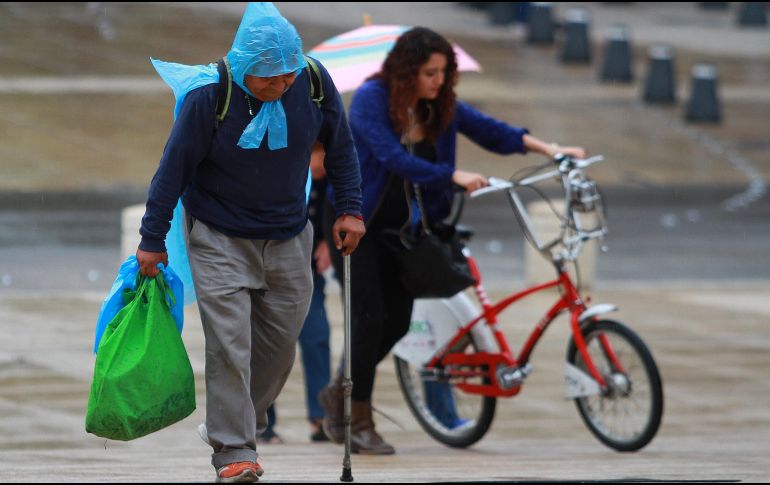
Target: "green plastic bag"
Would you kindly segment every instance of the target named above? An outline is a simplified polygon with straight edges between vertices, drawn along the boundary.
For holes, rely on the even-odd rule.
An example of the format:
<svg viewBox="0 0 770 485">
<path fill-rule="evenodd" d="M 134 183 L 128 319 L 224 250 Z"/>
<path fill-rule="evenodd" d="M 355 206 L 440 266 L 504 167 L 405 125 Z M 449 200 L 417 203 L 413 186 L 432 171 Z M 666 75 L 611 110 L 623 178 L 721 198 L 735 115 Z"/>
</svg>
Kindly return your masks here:
<svg viewBox="0 0 770 485">
<path fill-rule="evenodd" d="M 194 378 L 188 356 L 166 298 L 167 293 L 173 301 L 173 294 L 160 272 L 155 278 L 142 278 L 135 291 L 123 295 L 128 301 L 106 328 L 98 349 L 86 416 L 86 431 L 109 439 L 127 441 L 141 437 L 166 427 L 189 416 L 196 408 Z"/>
</svg>

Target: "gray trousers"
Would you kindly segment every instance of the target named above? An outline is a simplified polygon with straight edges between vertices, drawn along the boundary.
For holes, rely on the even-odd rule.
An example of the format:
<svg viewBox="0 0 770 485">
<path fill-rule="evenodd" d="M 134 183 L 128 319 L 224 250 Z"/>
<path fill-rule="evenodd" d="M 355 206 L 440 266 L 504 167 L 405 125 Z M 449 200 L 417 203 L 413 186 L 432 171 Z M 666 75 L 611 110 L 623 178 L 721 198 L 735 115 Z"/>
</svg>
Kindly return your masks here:
<svg viewBox="0 0 770 485">
<path fill-rule="evenodd" d="M 309 307 L 312 293 L 311 257 L 312 249 L 312 226 L 309 222 L 301 234 L 289 240 L 251 240 L 228 237 L 199 221 L 189 221 L 188 255 L 193 276 L 205 338 L 206 423 L 209 441 L 213 448 L 212 465 L 217 468 L 239 461 L 257 461 L 256 438 L 267 426 L 266 410 L 277 397 L 288 377 L 295 359 L 296 343 Z"/>
</svg>

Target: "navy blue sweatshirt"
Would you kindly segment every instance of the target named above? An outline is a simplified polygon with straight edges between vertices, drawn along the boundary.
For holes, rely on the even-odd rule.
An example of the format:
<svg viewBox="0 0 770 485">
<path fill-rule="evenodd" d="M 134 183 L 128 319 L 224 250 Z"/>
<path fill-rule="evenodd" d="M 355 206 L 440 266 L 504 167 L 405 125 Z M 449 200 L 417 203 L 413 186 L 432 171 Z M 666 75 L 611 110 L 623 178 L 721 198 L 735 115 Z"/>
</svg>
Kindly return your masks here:
<svg viewBox="0 0 770 485">
<path fill-rule="evenodd" d="M 287 118 L 288 148 L 269 150 L 266 135 L 259 149 L 242 149 L 236 145 L 245 128 L 259 111 L 262 103 L 244 92 L 237 84 L 233 83 L 230 105 L 225 119 L 215 131 L 215 112 L 218 84 L 210 84 L 196 89 L 187 94 L 170 134 L 158 169 L 150 185 L 146 212 L 142 220 L 140 249 L 153 252 L 165 252 L 165 239 L 178 198 L 182 196 L 185 209 L 192 216 L 228 236 L 251 239 L 280 240 L 293 237 L 303 230 L 308 220 L 305 186 L 307 181 L 310 155 L 315 140 L 320 140 L 325 147 L 326 157 L 324 162 L 329 182 L 334 189 L 336 214 L 361 215 L 361 180 L 357 156 L 341 99 L 326 70 L 319 63 L 325 96 L 320 109 L 311 99 L 308 74 L 304 69 L 281 99 Z"/>
</svg>

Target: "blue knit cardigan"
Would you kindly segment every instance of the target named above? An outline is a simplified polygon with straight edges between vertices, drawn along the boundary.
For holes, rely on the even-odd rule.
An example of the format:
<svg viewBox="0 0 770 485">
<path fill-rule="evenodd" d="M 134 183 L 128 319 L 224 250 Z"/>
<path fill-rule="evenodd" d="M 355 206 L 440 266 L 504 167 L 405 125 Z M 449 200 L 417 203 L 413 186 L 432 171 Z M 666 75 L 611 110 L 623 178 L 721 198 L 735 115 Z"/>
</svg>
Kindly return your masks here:
<svg viewBox="0 0 770 485">
<path fill-rule="evenodd" d="M 452 178 L 456 164 L 457 132 L 461 133 L 485 149 L 500 154 L 527 153 L 522 137 L 530 131 L 524 128 L 515 127 L 490 117 L 461 101 L 457 102 L 454 117 L 450 125 L 437 137 L 436 146 L 437 159 L 434 163 L 409 154 L 401 144 L 399 134 L 395 132 L 389 114 L 389 93 L 384 83 L 378 80 L 369 80 L 357 90 L 351 102 L 349 121 L 361 168 L 363 201 L 362 210 L 365 221 L 369 221 L 379 203 L 391 174 L 415 183 L 420 184 L 428 216 L 431 221 L 441 220 L 448 215 L 452 198 Z"/>
</svg>

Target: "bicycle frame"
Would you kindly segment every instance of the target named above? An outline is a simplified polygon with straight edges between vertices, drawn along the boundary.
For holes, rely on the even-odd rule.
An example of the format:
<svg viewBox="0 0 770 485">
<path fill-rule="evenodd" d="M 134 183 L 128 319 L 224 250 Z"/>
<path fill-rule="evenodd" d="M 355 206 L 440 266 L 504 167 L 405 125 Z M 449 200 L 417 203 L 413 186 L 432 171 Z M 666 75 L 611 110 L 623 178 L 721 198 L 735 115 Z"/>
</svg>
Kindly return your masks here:
<svg viewBox="0 0 770 485">
<path fill-rule="evenodd" d="M 591 433 L 607 446 L 621 452 L 636 451 L 647 445 L 659 429 L 663 410 L 663 393 L 661 377 L 651 353 L 641 338 L 622 322 L 600 317 L 619 308 L 609 303 L 593 304 L 581 297 L 579 279 L 574 282 L 568 268 L 571 263 L 579 264 L 578 259 L 589 240 L 602 241 L 607 233 L 604 205 L 597 184 L 584 173 L 584 169 L 603 158 L 576 159 L 557 154 L 553 160 L 557 168 L 540 174 L 549 164 L 526 168 L 527 176 L 506 180 L 490 177 L 486 186 L 471 193 L 470 198 L 498 192 L 506 193 L 517 221 L 527 242 L 555 268 L 555 279 L 510 294 L 493 303 L 485 289 L 479 267 L 467 247 L 463 252 L 476 282 L 473 287 L 478 305 L 474 305 L 464 292 L 438 301 L 425 300 L 417 303 L 413 312 L 411 333 L 394 348 L 397 376 L 406 401 L 418 422 L 432 437 L 451 447 L 467 447 L 480 440 L 491 427 L 497 398 L 517 396 L 532 368 L 531 358 L 542 336 L 557 317 L 566 316 L 571 332 L 564 363 L 565 399 L 573 400 L 578 412 Z M 497 318 L 515 303 L 541 291 L 549 291 L 549 297 L 555 300 L 531 330 L 517 355 L 511 349 Z M 557 236 L 538 210 L 531 215 L 518 188 L 532 188 L 544 200 L 560 225 Z M 540 188 L 532 185 L 553 179 L 562 184 L 563 210 Z M 450 224 L 457 229 L 456 234 L 466 243 L 473 231 Z"/>
<path fill-rule="evenodd" d="M 468 250 L 466 254 L 473 275 L 477 282 L 473 287 L 482 308 L 482 313 L 459 329 L 452 339 L 434 355 L 424 368 L 437 372 L 437 376 L 463 379 L 457 386 L 466 392 L 493 397 L 507 397 L 516 395 L 520 391 L 521 381 L 503 386 L 498 380 L 497 372 L 501 365 L 508 369 L 523 369 L 542 335 L 557 316 L 566 311 L 570 313 L 570 324 L 575 344 L 589 374 L 604 392 L 608 389 L 607 382 L 596 367 L 587 349 L 581 326 L 581 316 L 588 309 L 565 267 L 565 262 L 575 258 L 586 240 L 603 236 L 606 232 L 603 221 L 598 229 L 586 230 L 581 227 L 572 205 L 594 204 L 595 196 L 595 186 L 584 178 L 582 170 L 604 158 L 600 156 L 578 161 L 559 155 L 557 169 L 552 171 L 513 182 L 491 178 L 489 187 L 478 190 L 470 196 L 506 190 L 512 207 L 527 239 L 545 257 L 551 260 L 557 273 L 556 279 L 513 294 L 496 303 L 491 302 L 484 288 L 478 266 Z M 579 234 L 570 237 L 566 235 L 567 223 L 563 222 L 561 236 L 551 241 L 541 241 L 533 227 L 523 203 L 514 188 L 528 186 L 558 176 L 565 191 L 564 221 L 572 220 Z M 559 288 L 561 296 L 535 326 L 517 356 L 513 354 L 502 332 L 497 328 L 498 315 L 514 303 L 526 297 L 551 288 Z M 462 344 L 471 330 L 483 320 L 489 326 L 498 346 L 498 352 L 477 351 L 472 353 L 456 352 L 451 350 Z M 603 351 L 616 371 L 622 372 L 622 366 L 606 338 L 602 335 L 598 337 Z M 551 249 L 560 242 L 565 248 L 560 257 L 553 257 Z M 484 377 L 485 384 L 474 384 L 467 382 L 469 378 Z"/>
<path fill-rule="evenodd" d="M 558 274 L 557 279 L 532 287 L 511 295 L 496 303 L 492 303 L 484 288 L 479 268 L 472 256 L 468 255 L 469 266 L 477 282 L 474 286 L 475 293 L 482 307 L 482 313 L 457 331 L 454 337 L 424 366 L 428 369 L 444 368 L 443 374 L 451 378 L 460 378 L 467 382 L 468 378 L 485 377 L 489 380 L 487 384 L 460 383 L 456 386 L 466 392 L 492 397 L 512 397 L 520 392 L 521 384 L 508 389 L 502 387 L 497 381 L 496 370 L 499 365 L 523 367 L 528 361 L 536 345 L 545 331 L 555 318 L 565 311 L 569 311 L 571 328 L 575 342 L 590 375 L 604 390 L 608 385 L 595 366 L 587 350 L 581 329 L 579 317 L 586 310 L 586 306 L 564 265 L 559 263 L 555 264 Z M 498 315 L 514 303 L 528 296 L 555 287 L 561 288 L 561 296 L 536 325 L 517 356 L 513 354 L 502 331 L 497 328 Z M 489 326 L 498 345 L 499 352 L 475 352 L 470 354 L 448 351 L 459 344 L 482 320 Z M 620 369 L 620 365 L 608 343 L 603 339 L 602 344 L 611 361 Z M 486 371 L 453 369 L 455 367 L 467 367 L 478 369 L 486 366 Z"/>
</svg>

